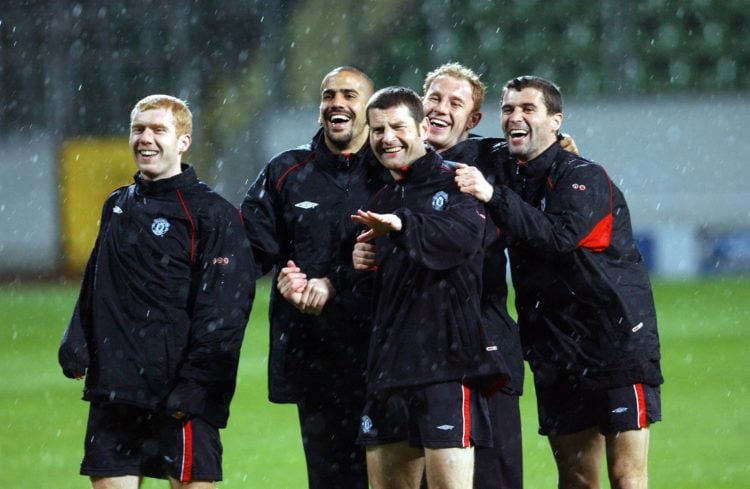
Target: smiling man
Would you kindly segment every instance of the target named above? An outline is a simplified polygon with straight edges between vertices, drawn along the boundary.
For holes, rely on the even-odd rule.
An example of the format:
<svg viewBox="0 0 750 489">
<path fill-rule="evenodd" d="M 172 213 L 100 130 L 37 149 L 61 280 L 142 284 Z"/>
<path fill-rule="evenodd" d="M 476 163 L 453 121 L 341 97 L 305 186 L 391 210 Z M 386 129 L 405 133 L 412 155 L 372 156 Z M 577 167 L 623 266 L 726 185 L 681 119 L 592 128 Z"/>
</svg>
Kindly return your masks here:
<svg viewBox="0 0 750 489">
<path fill-rule="evenodd" d="M 366 356 L 371 320 L 368 308 L 361 306 L 369 301 L 368 287 L 358 284 L 358 277 L 351 265 L 351 251 L 359 228 L 347 216 L 365 205 L 372 192 L 379 187 L 384 172 L 370 152 L 365 106 L 373 91 L 372 81 L 355 67 L 343 66 L 325 74 L 320 89 L 319 130 L 310 143 L 274 157 L 260 173 L 246 195 L 241 210 L 260 275 L 275 270 L 269 315 L 270 324 L 269 399 L 277 403 L 296 403 L 307 464 L 308 482 L 310 489 L 351 488 L 368 488 L 364 452 L 356 443 L 358 422 L 364 402 Z"/>
<path fill-rule="evenodd" d="M 137 489 L 143 477 L 168 478 L 172 488 L 211 489 L 222 478 L 219 428 L 225 428 L 234 391 L 241 344 L 254 293 L 252 256 L 237 209 L 198 179 L 192 166 L 181 162 L 191 143 L 192 116 L 184 101 L 165 95 L 152 95 L 139 101 L 131 113 L 130 145 L 138 171 L 133 185 L 115 190 L 104 203 L 99 234 L 86 269 L 80 295 L 59 350 L 59 360 L 66 377 L 85 378 L 83 398 L 91 403 L 81 473 L 91 477 L 93 489 Z"/>
<path fill-rule="evenodd" d="M 623 195 L 600 165 L 563 150 L 557 140 L 563 117 L 562 97 L 556 85 L 539 77 L 525 76 L 512 79 L 503 87 L 501 118 L 511 160 L 502 167 L 508 174 L 493 185 L 474 167 L 460 165 L 455 174 L 461 190 L 482 200 L 507 238 L 524 352 L 535 378 L 540 433 L 547 436 L 557 465 L 560 488 L 600 487 L 600 464 L 605 455 L 611 488 L 647 488 L 647 462 L 650 424 L 661 420 L 660 385 L 663 381 L 660 366 L 660 346 L 650 280 L 633 237 L 628 207 Z"/>
<path fill-rule="evenodd" d="M 367 446 L 368 471 L 373 489 L 418 488 L 424 472 L 429 487 L 470 488 L 474 471 L 473 446 L 492 443 L 486 399 L 480 392 L 488 385 L 505 382 L 507 374 L 504 362 L 482 327 L 479 308 L 483 255 L 482 242 L 485 220 L 477 201 L 458 191 L 452 171 L 435 151 L 424 146 L 430 121 L 424 115 L 421 98 L 409 89 L 391 86 L 376 93 L 368 102 L 367 115 L 370 128 L 370 144 L 377 159 L 389 172 L 393 180 L 374 195 L 367 211 L 359 211 L 352 219 L 371 228 L 357 238 L 361 242 L 375 240 L 377 253 L 374 290 L 375 306 L 368 362 L 368 397 L 360 430 L 360 441 Z"/>
</svg>

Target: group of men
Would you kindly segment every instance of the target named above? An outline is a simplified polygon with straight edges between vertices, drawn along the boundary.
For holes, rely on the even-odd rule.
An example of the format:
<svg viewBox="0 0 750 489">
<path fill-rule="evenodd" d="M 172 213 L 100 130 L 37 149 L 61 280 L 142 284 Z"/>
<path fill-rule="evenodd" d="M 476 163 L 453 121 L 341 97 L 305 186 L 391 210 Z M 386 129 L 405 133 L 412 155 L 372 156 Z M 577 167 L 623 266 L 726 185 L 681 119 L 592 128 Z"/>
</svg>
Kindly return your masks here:
<svg viewBox="0 0 750 489">
<path fill-rule="evenodd" d="M 94 488 L 134 488 L 143 476 L 169 478 L 173 487 L 211 487 L 222 477 L 219 432 L 226 424 L 243 333 L 252 302 L 255 278 L 274 272 L 270 305 L 269 400 L 297 405 L 310 488 L 513 488 L 522 488 L 520 403 L 525 357 L 534 375 L 541 435 L 547 435 L 558 468 L 559 488 L 597 487 L 604 450 L 612 488 L 646 487 L 649 425 L 660 420 L 659 342 L 649 278 L 633 239 L 626 201 L 600 166 L 575 154 L 575 145 L 561 146 L 562 98 L 556 85 L 537 77 L 515 77 L 504 86 L 501 103 L 503 138 L 483 138 L 470 132 L 479 124 L 486 87 L 472 70 L 452 62 L 427 74 L 422 97 L 402 86 L 376 90 L 368 75 L 348 65 L 334 69 L 322 80 L 318 131 L 310 143 L 274 157 L 257 176 L 239 211 L 204 186 L 181 160 L 190 143 L 190 114 L 183 102 L 168 96 L 151 96 L 138 103 L 131 114 L 131 147 L 138 170 L 134 185 L 116 190 L 105 203 L 99 235 L 84 277 L 80 296 L 59 352 L 65 375 L 87 379 L 83 397 L 91 403 L 82 473 L 91 477 Z M 507 315 L 506 249 L 516 295 L 518 325 Z"/>
</svg>

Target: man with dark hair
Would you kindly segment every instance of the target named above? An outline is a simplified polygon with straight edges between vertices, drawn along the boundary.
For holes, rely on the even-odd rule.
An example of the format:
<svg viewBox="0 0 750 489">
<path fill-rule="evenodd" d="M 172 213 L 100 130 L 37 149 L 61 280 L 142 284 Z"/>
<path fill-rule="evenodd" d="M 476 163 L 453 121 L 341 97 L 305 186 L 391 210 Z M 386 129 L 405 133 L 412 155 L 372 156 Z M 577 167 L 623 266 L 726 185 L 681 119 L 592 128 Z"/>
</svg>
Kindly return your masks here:
<svg viewBox="0 0 750 489">
<path fill-rule="evenodd" d="M 365 205 L 372 192 L 381 185 L 382 169 L 373 158 L 368 143 L 365 106 L 373 90 L 372 80 L 358 69 L 344 65 L 329 72 L 322 80 L 319 121 L 321 128 L 310 143 L 274 157 L 260 173 L 245 197 L 241 209 L 260 275 L 275 270 L 269 310 L 270 330 L 269 397 L 272 402 L 297 404 L 307 466 L 308 482 L 311 489 L 367 489 L 367 479 L 364 452 L 356 443 L 359 420 L 364 402 L 367 346 L 371 325 L 370 309 L 361 305 L 369 301 L 369 286 L 360 282 L 351 265 L 351 251 L 360 227 L 345 217 Z"/>
<path fill-rule="evenodd" d="M 563 117 L 561 92 L 553 83 L 538 77 L 525 76 L 512 79 L 505 86 L 502 97 L 502 125 L 511 159 L 498 161 L 496 185 L 489 182 L 476 167 L 458 165 L 455 178 L 461 190 L 484 202 L 509 244 L 509 252 L 524 352 L 533 372 L 537 397 L 540 433 L 548 437 L 557 464 L 560 488 L 599 487 L 600 464 L 606 448 L 610 483 L 613 488 L 645 488 L 647 484 L 647 463 L 649 424 L 660 420 L 660 354 L 655 312 L 649 277 L 633 238 L 628 208 L 623 196 L 601 166 L 562 149 L 557 140 Z"/>
<path fill-rule="evenodd" d="M 165 95 L 151 95 L 138 102 L 131 113 L 130 144 L 137 170 L 135 184 L 115 190 L 104 204 L 98 237 L 85 271 L 79 299 L 59 349 L 59 361 L 66 376 L 85 380 L 83 398 L 91 403 L 81 473 L 90 476 L 94 489 L 137 489 L 144 477 L 169 478 L 171 487 L 209 489 L 222 477 L 219 429 L 226 426 L 235 385 L 241 345 L 254 293 L 253 261 L 237 209 L 197 179 L 194 168 L 180 162 L 191 143 L 192 116 L 184 101 Z"/>
<path fill-rule="evenodd" d="M 486 222 L 480 205 L 457 190 L 452 171 L 437 153 L 425 147 L 428 126 L 418 94 L 403 87 L 389 87 L 374 94 L 367 107 L 371 146 L 376 158 L 389 172 L 393 180 L 374 195 L 367 211 L 359 211 L 353 218 L 371 229 L 356 239 L 360 242 L 376 239 L 377 261 L 374 290 L 375 304 L 367 374 L 368 400 L 362 420 L 360 439 L 367 447 L 368 472 L 373 489 L 418 487 L 425 471 L 429 487 L 470 488 L 474 469 L 473 446 L 492 443 L 484 388 L 497 388 L 508 378 L 503 360 L 482 326 L 479 305 L 481 288 L 482 240 Z"/>
</svg>

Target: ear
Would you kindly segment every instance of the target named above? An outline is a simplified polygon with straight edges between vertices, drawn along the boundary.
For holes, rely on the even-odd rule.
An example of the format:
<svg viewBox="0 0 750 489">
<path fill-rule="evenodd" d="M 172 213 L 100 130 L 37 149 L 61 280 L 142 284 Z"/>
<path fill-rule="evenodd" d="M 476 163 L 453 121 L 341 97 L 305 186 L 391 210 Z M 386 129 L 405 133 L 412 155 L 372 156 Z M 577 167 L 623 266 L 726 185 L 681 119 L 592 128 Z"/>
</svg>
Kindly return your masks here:
<svg viewBox="0 0 750 489">
<path fill-rule="evenodd" d="M 469 117 L 467 124 L 467 128 L 471 129 L 475 128 L 479 123 L 480 122 L 482 117 L 482 113 L 478 111 L 477 112 L 473 112 Z"/>
<path fill-rule="evenodd" d="M 430 125 L 428 117 L 424 117 L 420 123 L 419 122 L 418 126 L 420 133 L 420 137 L 422 140 L 426 140 L 427 134 L 428 134 Z"/>
<path fill-rule="evenodd" d="M 563 114 L 561 113 L 557 113 L 552 116 L 551 126 L 555 133 L 557 133 L 560 129 L 562 124 L 563 118 Z"/>
<path fill-rule="evenodd" d="M 181 154 L 186 153 L 189 148 L 192 142 L 192 138 L 190 134 L 184 134 L 178 137 L 178 153 Z"/>
</svg>

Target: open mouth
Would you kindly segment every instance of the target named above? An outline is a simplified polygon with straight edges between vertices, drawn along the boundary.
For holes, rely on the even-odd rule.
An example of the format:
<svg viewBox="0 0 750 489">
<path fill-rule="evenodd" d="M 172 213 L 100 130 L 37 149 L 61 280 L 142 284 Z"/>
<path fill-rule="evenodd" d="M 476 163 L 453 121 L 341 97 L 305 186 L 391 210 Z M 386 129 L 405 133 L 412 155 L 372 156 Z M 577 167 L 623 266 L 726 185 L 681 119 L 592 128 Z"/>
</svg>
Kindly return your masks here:
<svg viewBox="0 0 750 489">
<path fill-rule="evenodd" d="M 434 118 L 430 118 L 432 119 L 429 119 L 431 126 L 434 126 L 440 128 L 446 128 L 451 126 L 448 122 L 438 119 Z"/>
<path fill-rule="evenodd" d="M 352 119 L 350 115 L 342 113 L 333 113 L 328 115 L 327 120 L 330 126 L 335 129 L 340 129 L 345 127 Z"/>
<path fill-rule="evenodd" d="M 149 158 L 157 155 L 159 151 L 151 150 L 139 150 L 138 153 L 141 156 L 145 158 Z"/>
<path fill-rule="evenodd" d="M 516 142 L 520 141 L 528 135 L 528 131 L 524 129 L 513 129 L 508 132 L 511 141 Z"/>
</svg>

